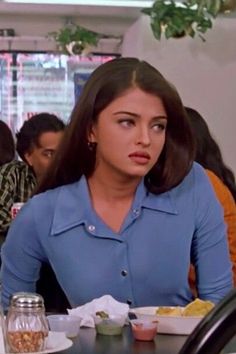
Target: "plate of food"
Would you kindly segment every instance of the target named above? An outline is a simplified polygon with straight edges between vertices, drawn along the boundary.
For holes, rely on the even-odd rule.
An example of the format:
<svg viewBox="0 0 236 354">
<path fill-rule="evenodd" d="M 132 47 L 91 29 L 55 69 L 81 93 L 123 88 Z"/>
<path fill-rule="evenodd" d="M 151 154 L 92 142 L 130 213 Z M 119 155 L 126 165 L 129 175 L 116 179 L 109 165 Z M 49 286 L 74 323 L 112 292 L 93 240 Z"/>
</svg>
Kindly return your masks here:
<svg viewBox="0 0 236 354">
<path fill-rule="evenodd" d="M 213 302 L 196 299 L 185 307 L 175 306 L 162 306 L 140 307 L 129 310 L 139 319 L 151 318 L 151 316 L 155 317 L 158 321 L 157 332 L 159 333 L 168 334 L 189 335 L 194 329 L 202 319 L 214 306 Z"/>
</svg>

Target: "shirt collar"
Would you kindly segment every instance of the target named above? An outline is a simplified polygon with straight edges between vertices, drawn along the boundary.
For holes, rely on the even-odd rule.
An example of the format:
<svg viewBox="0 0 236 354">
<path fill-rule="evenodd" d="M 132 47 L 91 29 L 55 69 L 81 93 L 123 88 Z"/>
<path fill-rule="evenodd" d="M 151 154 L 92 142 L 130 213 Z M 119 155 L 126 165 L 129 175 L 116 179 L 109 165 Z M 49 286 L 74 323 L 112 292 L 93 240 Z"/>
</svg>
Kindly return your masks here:
<svg viewBox="0 0 236 354">
<path fill-rule="evenodd" d="M 141 208 L 145 208 L 154 210 L 164 212 L 171 214 L 176 214 L 178 213 L 176 207 L 174 197 L 172 193 L 172 191 L 170 191 L 157 195 L 147 191 L 147 188 L 146 188 L 144 183 L 144 179 L 143 179 L 137 189 L 135 198 L 133 206 L 136 209 Z"/>
<path fill-rule="evenodd" d="M 91 215 L 91 210 L 92 208 L 90 196 L 86 178 L 83 175 L 78 182 L 60 187 L 58 193 L 52 227 L 52 234 L 55 235 L 78 225 L 88 222 Z M 133 203 L 133 207 L 137 210 L 144 208 L 155 210 L 172 214 L 176 214 L 178 213 L 176 208 L 174 199 L 171 192 L 167 192 L 157 195 L 148 192 L 144 184 L 144 180 L 142 180 L 138 186 Z"/>
<path fill-rule="evenodd" d="M 78 182 L 60 187 L 58 193 L 53 221 L 52 228 L 52 234 L 57 234 L 66 230 L 70 228 L 78 225 L 85 222 L 88 217 L 89 210 L 91 210 L 91 204 L 89 192 L 87 183 L 86 179 L 83 175 Z M 79 206 L 82 205 L 82 207 Z"/>
</svg>

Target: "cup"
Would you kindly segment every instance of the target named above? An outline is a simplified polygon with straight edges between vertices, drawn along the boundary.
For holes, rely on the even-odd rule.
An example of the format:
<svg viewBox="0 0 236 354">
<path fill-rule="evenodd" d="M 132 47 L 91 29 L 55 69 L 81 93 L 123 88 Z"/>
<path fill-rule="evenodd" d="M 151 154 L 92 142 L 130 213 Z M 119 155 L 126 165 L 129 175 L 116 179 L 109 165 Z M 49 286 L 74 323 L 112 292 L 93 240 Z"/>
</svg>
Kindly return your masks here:
<svg viewBox="0 0 236 354">
<path fill-rule="evenodd" d="M 136 340 L 145 341 L 150 341 L 154 340 L 155 337 L 157 332 L 157 328 L 158 322 L 157 320 L 149 319 L 132 319 L 134 320 L 130 320 L 130 322 L 132 330 L 133 335 Z"/>
<path fill-rule="evenodd" d="M 81 320 L 81 318 L 77 316 L 69 315 L 62 315 L 56 314 L 58 315 L 51 315 L 47 316 L 48 321 L 50 330 L 52 331 L 59 332 L 63 332 L 67 335 L 65 336 L 72 338 L 77 336 L 79 332 Z"/>
<path fill-rule="evenodd" d="M 11 218 L 14 219 L 21 208 L 24 204 L 25 203 L 17 202 L 19 203 L 14 203 L 11 208 Z"/>
</svg>

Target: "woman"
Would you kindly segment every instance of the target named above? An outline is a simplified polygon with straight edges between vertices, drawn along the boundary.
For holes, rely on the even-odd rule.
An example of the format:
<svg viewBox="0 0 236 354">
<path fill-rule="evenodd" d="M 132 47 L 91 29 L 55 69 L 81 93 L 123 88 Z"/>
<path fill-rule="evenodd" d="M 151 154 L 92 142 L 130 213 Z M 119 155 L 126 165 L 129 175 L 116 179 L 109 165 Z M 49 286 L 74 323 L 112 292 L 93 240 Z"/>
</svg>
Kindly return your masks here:
<svg viewBox="0 0 236 354">
<path fill-rule="evenodd" d="M 195 110 L 186 106 L 185 108 L 187 112 L 192 130 L 196 140 L 196 155 L 195 160 L 203 166 L 206 170 L 206 172 L 211 182 L 217 197 L 223 208 L 224 214 L 224 219 L 227 226 L 227 233 L 230 253 L 233 269 L 234 285 L 236 285 L 236 186 L 233 172 L 225 165 L 219 146 L 212 136 L 206 122 L 200 114 Z M 190 281 L 194 284 L 194 276 L 192 272 Z"/>
<path fill-rule="evenodd" d="M 7 124 L 4 121 L 0 120 L 0 166 L 11 161 L 15 158 L 15 144 L 13 136 L 11 131 Z"/>
<path fill-rule="evenodd" d="M 201 298 L 218 302 L 232 287 L 231 264 L 229 258 L 222 213 L 202 168 L 197 164 L 193 164 L 194 150 L 192 135 L 183 106 L 177 92 L 156 69 L 147 63 L 134 58 L 119 58 L 103 64 L 92 73 L 72 113 L 71 120 L 60 148 L 37 195 L 23 207 L 11 226 L 2 254 L 2 293 L 4 308 L 8 305 L 11 294 L 17 290 L 34 291 L 42 261 L 49 261 L 72 307 L 77 306 L 108 293 L 118 300 L 134 306 L 157 305 L 185 305 L 193 299 L 188 282 L 188 271 L 191 260 L 197 269 L 199 294 Z"/>
</svg>

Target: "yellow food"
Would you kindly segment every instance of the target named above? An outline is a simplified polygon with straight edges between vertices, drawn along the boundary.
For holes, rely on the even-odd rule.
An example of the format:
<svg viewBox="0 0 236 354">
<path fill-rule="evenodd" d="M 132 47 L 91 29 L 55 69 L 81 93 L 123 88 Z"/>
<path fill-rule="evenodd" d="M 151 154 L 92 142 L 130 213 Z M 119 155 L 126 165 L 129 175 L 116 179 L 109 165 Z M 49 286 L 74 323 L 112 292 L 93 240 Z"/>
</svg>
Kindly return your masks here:
<svg viewBox="0 0 236 354">
<path fill-rule="evenodd" d="M 197 316 L 201 317 L 206 315 L 214 306 L 214 305 L 215 304 L 210 301 L 205 301 L 198 298 L 197 298 L 186 306 L 186 307 L 182 308 L 178 306 L 176 307 L 170 307 L 162 306 L 157 308 L 156 313 L 157 315 L 170 316 L 181 316 L 186 317 L 193 316 Z"/>
<path fill-rule="evenodd" d="M 201 300 L 197 298 L 198 299 L 196 299 L 185 307 L 182 314 L 184 316 L 204 316 L 214 307 L 214 303 L 210 302 L 212 301 L 207 301 Z"/>
<path fill-rule="evenodd" d="M 181 308 L 179 307 L 159 307 L 156 311 L 157 316 L 158 315 L 171 316 L 181 316 Z"/>
</svg>

